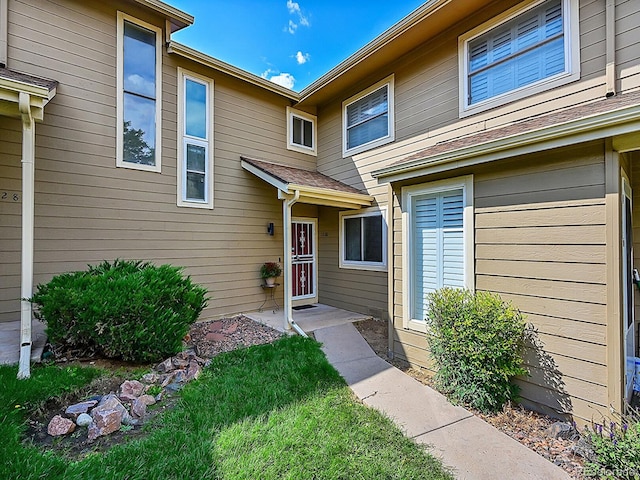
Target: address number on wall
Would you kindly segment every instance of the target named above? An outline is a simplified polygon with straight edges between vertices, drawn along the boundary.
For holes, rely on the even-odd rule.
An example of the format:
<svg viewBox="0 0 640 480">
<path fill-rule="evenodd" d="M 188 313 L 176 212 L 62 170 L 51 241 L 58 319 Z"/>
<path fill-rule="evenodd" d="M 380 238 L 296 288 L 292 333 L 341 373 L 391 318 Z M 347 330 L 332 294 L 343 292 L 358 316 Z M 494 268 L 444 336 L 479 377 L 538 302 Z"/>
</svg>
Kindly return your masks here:
<svg viewBox="0 0 640 480">
<path fill-rule="evenodd" d="M 0 200 L 2 201 L 15 202 L 19 202 L 20 200 L 20 194 L 16 192 L 2 191 L 0 191 Z"/>
</svg>

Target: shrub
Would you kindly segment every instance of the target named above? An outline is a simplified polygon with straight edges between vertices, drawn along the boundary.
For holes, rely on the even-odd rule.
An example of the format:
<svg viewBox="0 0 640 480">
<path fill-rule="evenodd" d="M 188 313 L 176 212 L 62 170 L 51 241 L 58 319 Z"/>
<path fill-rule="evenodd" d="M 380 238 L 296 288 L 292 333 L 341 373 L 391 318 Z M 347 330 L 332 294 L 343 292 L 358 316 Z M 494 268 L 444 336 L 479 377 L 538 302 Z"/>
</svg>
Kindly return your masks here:
<svg viewBox="0 0 640 480">
<path fill-rule="evenodd" d="M 189 277 L 184 277 L 180 268 L 167 265 L 157 266 L 145 262 L 116 260 L 112 263 L 104 262 L 96 266 L 89 266 L 88 271 L 67 273 L 56 276 L 47 284 L 39 285 L 31 300 L 36 307 L 35 315 L 46 324 L 49 341 L 67 348 L 85 350 L 92 349 L 106 356 L 134 361 L 156 361 L 181 351 L 183 338 L 206 305 L 206 291 L 203 287 L 193 284 Z"/>
<path fill-rule="evenodd" d="M 585 466 L 584 474 L 585 478 L 593 477 L 611 479 L 640 479 L 640 417 L 637 411 L 630 409 L 630 415 L 619 415 L 613 420 L 603 418 L 600 423 L 592 422 L 592 427 L 585 436 L 593 452 L 589 462 Z"/>
<path fill-rule="evenodd" d="M 444 288 L 427 295 L 429 313 L 427 318 L 429 347 L 437 368 L 435 376 L 436 387 L 455 403 L 463 403 L 484 412 L 499 411 L 507 401 L 517 399 L 518 387 L 511 382 L 512 377 L 528 373 L 522 366 L 522 353 L 524 342 L 525 324 L 519 311 L 509 303 L 505 303 L 498 295 L 480 291 L 475 294 L 467 290 L 450 288 Z"/>
</svg>

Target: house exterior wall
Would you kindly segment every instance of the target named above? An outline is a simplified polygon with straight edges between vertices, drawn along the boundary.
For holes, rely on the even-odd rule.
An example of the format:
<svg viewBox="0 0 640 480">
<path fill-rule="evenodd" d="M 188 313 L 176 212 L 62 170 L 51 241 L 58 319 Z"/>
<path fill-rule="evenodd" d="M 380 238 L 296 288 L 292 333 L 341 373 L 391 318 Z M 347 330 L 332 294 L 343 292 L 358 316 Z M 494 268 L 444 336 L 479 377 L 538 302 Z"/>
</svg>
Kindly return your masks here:
<svg viewBox="0 0 640 480">
<path fill-rule="evenodd" d="M 519 380 L 523 403 L 553 414 L 569 412 L 586 421 L 590 419 L 594 408 L 607 409 L 607 399 L 606 284 L 607 268 L 605 257 L 605 189 L 604 144 L 597 142 L 544 154 L 531 155 L 461 173 L 474 175 L 475 289 L 495 292 L 518 307 L 535 330 L 534 341 L 528 344 L 524 358 L 531 375 Z M 425 334 L 404 329 L 402 297 L 402 255 L 403 251 L 401 219 L 402 209 L 399 203 L 394 209 L 394 296 L 395 300 L 393 349 L 397 357 L 427 368 L 431 367 Z"/>
<path fill-rule="evenodd" d="M 185 267 L 185 272 L 209 290 L 210 302 L 201 319 L 257 309 L 264 297 L 257 270 L 264 261 L 276 261 L 282 257 L 282 206 L 275 189 L 240 168 L 240 154 L 310 169 L 315 168 L 315 157 L 286 150 L 285 110 L 290 100 L 163 51 L 162 77 L 162 173 L 116 168 L 116 9 L 162 28 L 165 20 L 129 3 L 105 2 L 13 0 L 9 4 L 8 68 L 60 81 L 57 95 L 46 108 L 44 122 L 36 126 L 35 284 L 46 282 L 57 273 L 86 268 L 86 264 L 119 258 L 148 260 Z M 177 91 L 177 66 L 214 79 L 214 210 L 176 207 Z M 0 230 L 2 277 L 0 288 L 0 322 L 18 319 L 20 306 L 20 202 L 2 201 Z M 3 140 L 0 146 L 0 191 L 20 192 L 21 129 L 18 121 L 0 117 Z M 276 236 L 267 236 L 267 223 L 274 222 Z"/>
</svg>

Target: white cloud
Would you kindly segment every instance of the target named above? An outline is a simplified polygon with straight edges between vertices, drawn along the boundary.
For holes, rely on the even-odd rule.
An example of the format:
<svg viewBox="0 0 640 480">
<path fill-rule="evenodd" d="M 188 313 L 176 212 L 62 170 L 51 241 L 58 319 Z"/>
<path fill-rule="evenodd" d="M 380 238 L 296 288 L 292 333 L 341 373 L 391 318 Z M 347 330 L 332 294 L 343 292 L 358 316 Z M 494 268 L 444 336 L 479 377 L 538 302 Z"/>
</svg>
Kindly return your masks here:
<svg viewBox="0 0 640 480">
<path fill-rule="evenodd" d="M 289 89 L 293 89 L 295 83 L 295 79 L 293 75 L 286 73 L 273 74 L 273 70 L 268 69 L 260 75 L 261 77 L 269 80 L 272 82 Z"/>
<path fill-rule="evenodd" d="M 296 60 L 299 65 L 303 65 L 304 64 L 310 59 L 310 55 L 307 53 L 304 54 L 300 51 L 298 51 L 295 56 Z"/>
<path fill-rule="evenodd" d="M 299 3 L 295 2 L 291 0 L 287 0 L 287 8 L 290 14 L 296 17 L 296 21 L 290 19 L 287 27 L 285 27 L 285 31 L 287 31 L 291 34 L 295 34 L 296 31 L 299 25 L 309 27 L 310 23 L 307 17 L 303 14 L 301 9 Z"/>
</svg>

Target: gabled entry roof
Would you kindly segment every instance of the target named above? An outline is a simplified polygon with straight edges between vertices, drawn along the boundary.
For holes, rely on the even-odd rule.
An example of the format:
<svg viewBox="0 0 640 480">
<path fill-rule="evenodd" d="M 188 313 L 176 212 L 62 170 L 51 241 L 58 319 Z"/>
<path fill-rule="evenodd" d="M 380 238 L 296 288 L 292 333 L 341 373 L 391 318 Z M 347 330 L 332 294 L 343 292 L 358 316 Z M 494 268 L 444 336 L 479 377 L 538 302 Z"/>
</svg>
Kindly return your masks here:
<svg viewBox="0 0 640 480">
<path fill-rule="evenodd" d="M 249 158 L 242 155 L 241 159 L 243 168 L 276 188 L 284 194 L 294 194 L 299 191 L 298 202 L 343 208 L 359 208 L 372 205 L 373 197 L 365 194 L 355 188 L 338 181 L 321 173 Z"/>
</svg>

